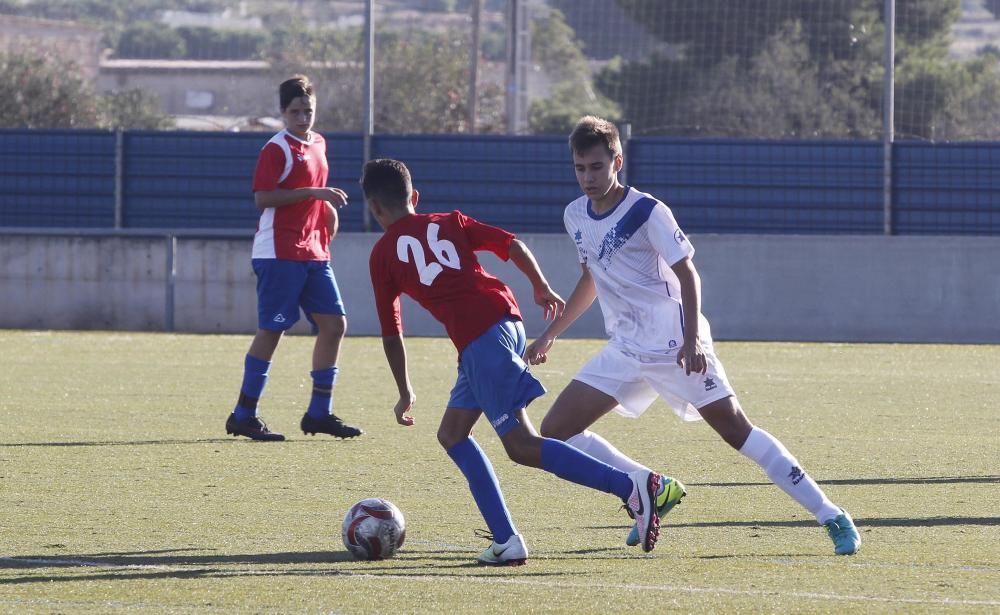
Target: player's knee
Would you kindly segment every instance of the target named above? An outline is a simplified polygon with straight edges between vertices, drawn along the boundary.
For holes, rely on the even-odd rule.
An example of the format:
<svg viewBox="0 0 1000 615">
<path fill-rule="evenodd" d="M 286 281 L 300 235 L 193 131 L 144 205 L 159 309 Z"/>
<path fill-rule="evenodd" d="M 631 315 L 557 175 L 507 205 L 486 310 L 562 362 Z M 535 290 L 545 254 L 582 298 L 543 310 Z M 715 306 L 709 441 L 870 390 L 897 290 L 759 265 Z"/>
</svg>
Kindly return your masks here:
<svg viewBox="0 0 1000 615">
<path fill-rule="evenodd" d="M 345 316 L 338 316 L 334 318 L 328 319 L 324 326 L 325 332 L 329 336 L 337 338 L 342 338 L 345 336 L 347 328 L 347 321 Z"/>
<path fill-rule="evenodd" d="M 575 431 L 562 424 L 548 414 L 542 421 L 539 427 L 539 433 L 544 438 L 551 438 L 565 441 L 580 431 L 578 430 Z"/>
<path fill-rule="evenodd" d="M 465 433 L 459 433 L 449 429 L 443 425 L 439 427 L 437 434 L 437 439 L 442 448 L 447 451 L 464 439 L 468 437 L 469 434 Z"/>
<path fill-rule="evenodd" d="M 525 436 L 520 433 L 511 437 L 506 437 L 502 439 L 505 450 L 509 458 L 517 464 L 532 467 L 540 467 L 540 454 L 541 438 L 534 436 Z"/>
</svg>

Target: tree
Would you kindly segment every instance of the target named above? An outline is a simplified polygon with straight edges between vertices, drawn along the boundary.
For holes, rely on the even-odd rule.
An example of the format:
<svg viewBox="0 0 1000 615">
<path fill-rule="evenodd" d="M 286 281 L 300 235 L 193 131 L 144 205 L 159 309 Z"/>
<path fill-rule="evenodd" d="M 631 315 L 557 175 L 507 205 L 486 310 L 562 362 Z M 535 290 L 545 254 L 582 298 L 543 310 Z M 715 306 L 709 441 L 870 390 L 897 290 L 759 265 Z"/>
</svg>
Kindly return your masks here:
<svg viewBox="0 0 1000 615">
<path fill-rule="evenodd" d="M 67 62 L 55 54 L 47 54 L 43 52 L 0 52 L 0 128 L 86 128 L 100 126 L 101 112 L 98 98 L 78 76 L 79 72 L 72 62 Z"/>
<path fill-rule="evenodd" d="M 75 64 L 44 50 L 29 52 L 0 52 L 0 128 L 60 129 L 77 128 L 145 128 L 156 129 L 169 127 L 171 121 L 160 112 L 155 100 L 138 90 L 103 96 L 97 94 L 79 77 Z"/>
<path fill-rule="evenodd" d="M 822 78 L 819 68 L 812 58 L 799 24 L 786 24 L 785 28 L 772 35 L 748 63 L 733 57 L 723 60 L 685 107 L 692 112 L 692 119 L 700 135 L 721 136 L 737 134 L 765 137 L 825 137 L 838 136 L 873 137 L 879 132 L 879 116 L 861 99 L 852 98 L 842 99 L 841 91 L 828 86 L 829 80 Z"/>
<path fill-rule="evenodd" d="M 266 47 L 268 39 L 267 31 L 253 30 L 219 29 L 203 27 L 181 27 L 176 30 L 178 35 L 185 41 L 186 57 L 194 59 L 217 60 L 234 60 L 257 59 L 261 57 L 262 50 Z"/>
<path fill-rule="evenodd" d="M 529 127 L 534 134 L 568 134 L 581 116 L 591 114 L 614 119 L 620 119 L 621 110 L 612 100 L 597 91 L 594 87 L 589 65 L 572 30 L 567 24 L 561 11 L 552 8 L 545 17 L 533 19 L 531 24 L 532 58 L 547 76 L 552 84 L 549 96 L 531 100 L 529 112 Z"/>
<path fill-rule="evenodd" d="M 881 108 L 882 50 L 884 34 L 881 0 L 770 0 L 766 4 L 709 0 L 693 3 L 682 0 L 615 0 L 632 19 L 664 42 L 659 52 L 638 60 L 611 61 L 597 77 L 599 89 L 622 106 L 637 134 L 715 134 L 731 136 L 877 136 Z M 986 122 L 986 115 L 953 110 L 988 108 L 993 90 L 976 81 L 990 78 L 986 72 L 947 56 L 951 26 L 959 15 L 959 3 L 953 0 L 897 0 L 896 118 L 900 133 L 927 138 L 952 138 L 941 127 L 955 127 L 959 117 L 970 122 Z M 992 129 L 984 123 L 971 132 L 988 133 Z"/>
<path fill-rule="evenodd" d="M 156 97 L 139 89 L 131 89 L 126 91 L 109 93 L 102 96 L 101 105 L 101 127 L 116 129 L 135 129 L 158 130 L 170 128 L 174 125 L 173 120 L 162 112 L 159 101 Z"/>
<path fill-rule="evenodd" d="M 187 52 L 185 41 L 175 29 L 165 27 L 161 24 L 146 21 L 131 25 L 122 32 L 115 50 L 116 57 L 123 58 L 164 59 L 177 59 L 185 57 Z"/>
<path fill-rule="evenodd" d="M 377 32 L 375 61 L 375 131 L 385 133 L 461 133 L 467 131 L 466 100 L 468 72 L 468 32 Z M 275 70 L 276 82 L 294 73 L 305 73 L 317 84 L 320 109 L 317 121 L 317 129 L 332 131 L 360 131 L 362 127 L 364 91 L 361 29 L 345 30 L 321 29 L 289 26 L 273 33 L 268 58 Z M 497 132 L 502 125 L 502 90 L 487 87 L 480 90 L 477 132 Z"/>
</svg>

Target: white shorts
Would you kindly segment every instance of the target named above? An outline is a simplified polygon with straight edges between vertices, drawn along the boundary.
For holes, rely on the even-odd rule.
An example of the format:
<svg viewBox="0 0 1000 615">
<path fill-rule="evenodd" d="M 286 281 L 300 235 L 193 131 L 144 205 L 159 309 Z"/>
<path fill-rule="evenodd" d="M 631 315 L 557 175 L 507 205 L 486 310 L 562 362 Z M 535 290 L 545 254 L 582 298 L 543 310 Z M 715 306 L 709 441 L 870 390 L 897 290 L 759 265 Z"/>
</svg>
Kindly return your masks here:
<svg viewBox="0 0 1000 615">
<path fill-rule="evenodd" d="M 660 395 L 683 421 L 694 421 L 702 418 L 697 409 L 716 401 L 735 394 L 729 383 L 724 369 L 714 352 L 714 348 L 710 339 L 702 342 L 707 361 L 707 373 L 686 375 L 684 369 L 676 364 L 676 353 L 654 355 L 633 353 L 613 341 L 581 368 L 574 378 L 607 394 L 619 402 L 614 411 L 626 417 L 635 418 L 641 415 Z"/>
</svg>

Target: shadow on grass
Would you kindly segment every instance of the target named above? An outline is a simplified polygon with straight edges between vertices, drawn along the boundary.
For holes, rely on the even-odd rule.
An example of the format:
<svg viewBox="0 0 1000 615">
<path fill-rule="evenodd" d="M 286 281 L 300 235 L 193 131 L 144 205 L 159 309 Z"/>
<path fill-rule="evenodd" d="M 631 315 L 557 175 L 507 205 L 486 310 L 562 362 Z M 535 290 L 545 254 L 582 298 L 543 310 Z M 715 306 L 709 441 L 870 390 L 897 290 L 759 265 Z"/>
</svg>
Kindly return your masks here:
<svg viewBox="0 0 1000 615">
<path fill-rule="evenodd" d="M 940 517 L 906 518 L 891 517 L 875 518 L 865 518 L 855 517 L 854 521 L 859 528 L 882 527 L 927 527 L 950 526 L 1000 526 L 1000 517 Z M 663 523 L 664 527 L 675 528 L 745 527 L 754 528 L 777 527 L 800 527 L 815 528 L 820 526 L 813 520 L 749 521 L 715 521 L 679 523 L 673 521 L 674 517 L 670 517 Z M 608 525 L 606 526 L 590 526 L 585 529 L 622 529 L 623 525 Z"/>
<path fill-rule="evenodd" d="M 17 569 L 22 570 L 60 568 L 84 569 L 109 568 L 107 572 L 76 574 L 67 570 L 66 574 L 42 574 L 0 578 L 0 586 L 35 583 L 215 578 L 252 576 L 257 577 L 307 576 L 320 577 L 352 576 L 375 577 L 432 577 L 451 578 L 492 577 L 507 567 L 494 568 L 478 565 L 469 553 L 447 552 L 448 556 L 429 556 L 427 552 L 404 552 L 392 560 L 375 562 L 358 561 L 346 552 L 298 552 L 244 555 L 164 555 L 198 549 L 178 549 L 145 552 L 28 556 L 0 558 L 0 569 Z M 560 571 L 534 571 L 517 568 L 518 576 L 564 576 L 584 573 Z M 335 568 L 267 568 L 271 566 L 287 564 L 336 564 Z M 259 565 L 261 569 L 231 569 L 207 564 Z M 439 560 L 432 565 L 427 564 L 426 559 Z"/>
<path fill-rule="evenodd" d="M 162 550 L 156 551 L 45 555 L 30 555 L 0 558 L 0 569 L 7 568 L 80 567 L 119 567 L 198 566 L 229 564 L 268 565 L 281 564 L 315 564 L 349 562 L 357 562 L 348 551 L 288 552 L 251 554 L 182 554 L 191 551 L 205 552 L 205 549 L 186 549 Z"/>
<path fill-rule="evenodd" d="M 0 443 L 0 449 L 7 448 L 34 447 L 89 447 L 167 445 L 190 444 L 233 444 L 260 445 L 261 443 L 245 438 L 207 438 L 203 439 L 175 439 L 124 441 L 81 441 L 4 443 Z M 326 439 L 293 439 L 283 441 L 283 445 L 308 443 L 313 442 L 347 442 L 358 441 L 358 439 L 349 439 L 343 440 L 330 438 Z"/>
<path fill-rule="evenodd" d="M 981 476 L 922 477 L 869 478 L 817 480 L 817 484 L 826 485 L 914 485 L 960 483 L 971 483 L 1000 484 L 1000 475 L 985 475 Z M 744 482 L 684 482 L 689 486 L 712 487 L 735 487 L 770 486 L 774 483 L 764 481 Z"/>
</svg>

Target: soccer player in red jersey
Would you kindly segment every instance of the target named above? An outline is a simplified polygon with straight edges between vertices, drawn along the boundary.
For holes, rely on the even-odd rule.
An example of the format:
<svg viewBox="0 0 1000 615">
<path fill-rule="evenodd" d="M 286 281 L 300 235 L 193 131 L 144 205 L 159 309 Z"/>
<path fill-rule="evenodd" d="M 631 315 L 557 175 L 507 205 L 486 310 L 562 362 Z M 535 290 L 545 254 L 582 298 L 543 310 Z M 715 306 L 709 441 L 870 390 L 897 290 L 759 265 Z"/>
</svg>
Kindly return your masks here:
<svg viewBox="0 0 1000 615">
<path fill-rule="evenodd" d="M 343 423 L 332 411 L 332 392 L 338 371 L 337 362 L 340 347 L 346 328 L 345 310 L 330 262 L 329 243 L 337 232 L 339 221 L 337 210 L 347 204 L 347 194 L 339 188 L 327 187 L 328 167 L 325 139 L 312 129 L 315 117 L 316 97 L 308 77 L 297 75 L 279 85 L 279 103 L 286 128 L 270 139 L 259 155 L 252 185 L 257 206 L 262 212 L 253 244 L 252 263 L 257 280 L 258 329 L 245 359 L 244 375 L 238 402 L 226 422 L 227 433 L 267 441 L 283 441 L 285 436 L 270 430 L 258 415 L 258 402 L 264 390 L 273 354 L 284 332 L 298 322 L 300 307 L 318 330 L 312 360 L 313 391 L 308 409 L 299 423 L 304 433 L 324 433 L 344 438 L 361 435 L 360 429 Z"/>
<path fill-rule="evenodd" d="M 438 440 L 468 480 L 472 495 L 492 534 L 493 543 L 477 558 L 480 563 L 490 565 L 519 565 L 527 560 L 527 548 L 522 536 L 516 531 L 489 460 L 470 434 L 480 415 L 485 413 L 511 459 L 519 464 L 544 469 L 564 479 L 618 496 L 633 510 L 643 550 L 653 550 L 658 534 L 658 517 L 653 500 L 659 488 L 660 475 L 646 470 L 627 474 L 560 441 L 539 437 L 527 417 L 525 406 L 546 392 L 521 358 L 526 344 L 519 306 L 510 287 L 483 269 L 474 252 L 486 250 L 514 263 L 532 282 L 535 302 L 543 308 L 545 319 L 556 318 L 566 304 L 550 287 L 530 250 L 510 233 L 459 213 L 415 214 L 418 197 L 405 164 L 384 158 L 366 163 L 361 182 L 367 205 L 385 232 L 372 249 L 370 269 L 385 352 L 400 397 L 393 410 L 400 425 L 413 425 L 412 408 L 416 398 L 408 373 L 400 309 L 400 295 L 406 293 L 442 323 L 459 354 L 458 377 L 437 433 Z"/>
</svg>

